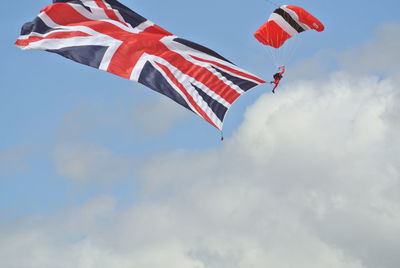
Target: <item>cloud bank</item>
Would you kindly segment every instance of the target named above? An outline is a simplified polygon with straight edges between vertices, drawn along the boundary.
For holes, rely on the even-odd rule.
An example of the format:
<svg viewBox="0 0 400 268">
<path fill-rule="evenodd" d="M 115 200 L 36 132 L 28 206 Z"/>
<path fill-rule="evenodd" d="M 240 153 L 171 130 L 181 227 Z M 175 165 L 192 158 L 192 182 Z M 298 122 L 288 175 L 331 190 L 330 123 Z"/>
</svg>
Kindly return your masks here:
<svg viewBox="0 0 400 268">
<path fill-rule="evenodd" d="M 138 199 L 127 209 L 118 209 L 113 196 L 100 197 L 83 206 L 61 211 L 56 215 L 28 218 L 22 223 L 2 227 L 0 234 L 0 261 L 4 267 L 51 268 L 75 267 L 80 268 L 130 267 L 151 268 L 163 266 L 181 268 L 246 268 L 250 267 L 309 268 L 331 267 L 340 268 L 398 268 L 400 264 L 400 169 L 399 154 L 400 150 L 399 85 L 398 81 L 399 67 L 390 63 L 391 57 L 384 57 L 391 71 L 379 66 L 384 75 L 373 75 L 375 58 L 381 44 L 376 39 L 358 48 L 357 53 L 343 52 L 337 56 L 342 65 L 342 70 L 329 73 L 326 79 L 300 79 L 289 82 L 275 95 L 265 94 L 247 111 L 243 123 L 232 137 L 226 140 L 220 148 L 204 151 L 177 151 L 155 156 L 138 170 L 143 188 Z M 115 158 L 111 168 L 118 167 L 118 158 L 104 150 L 99 151 L 93 148 L 78 156 L 98 161 L 87 160 L 88 166 L 73 165 L 76 156 L 66 149 L 59 152 L 56 163 L 63 173 L 79 180 L 97 174 L 91 163 L 101 164 L 110 158 Z M 381 27 L 376 36 L 387 37 L 393 42 L 399 42 L 399 24 Z M 353 70 L 354 63 L 364 59 L 361 72 Z M 386 52 L 396 53 L 397 47 L 385 46 Z"/>
</svg>

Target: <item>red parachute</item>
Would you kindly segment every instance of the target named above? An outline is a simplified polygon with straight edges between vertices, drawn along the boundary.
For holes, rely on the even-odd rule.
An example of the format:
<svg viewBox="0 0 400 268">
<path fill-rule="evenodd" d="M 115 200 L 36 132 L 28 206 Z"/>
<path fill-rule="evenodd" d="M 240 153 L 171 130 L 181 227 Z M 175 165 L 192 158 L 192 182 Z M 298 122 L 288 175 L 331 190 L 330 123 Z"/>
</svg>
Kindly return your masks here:
<svg viewBox="0 0 400 268">
<path fill-rule="evenodd" d="M 325 27 L 320 21 L 304 9 L 300 7 L 291 5 L 284 5 L 274 10 L 268 19 L 254 34 L 255 38 L 264 45 L 264 47 L 270 55 L 273 61 L 276 66 L 285 65 L 293 56 L 298 47 L 300 42 L 300 38 L 292 38 L 298 40 L 291 40 L 285 44 L 286 40 L 287 41 L 299 33 L 312 29 L 319 32 L 323 31 Z"/>
<path fill-rule="evenodd" d="M 255 38 L 260 42 L 265 45 L 277 48 L 281 47 L 285 42 L 287 40 L 293 36 L 304 31 L 311 29 L 321 32 L 324 30 L 324 25 L 315 17 L 301 7 L 290 5 L 283 5 L 275 10 L 270 16 L 267 22 L 264 23 L 254 34 Z"/>
</svg>

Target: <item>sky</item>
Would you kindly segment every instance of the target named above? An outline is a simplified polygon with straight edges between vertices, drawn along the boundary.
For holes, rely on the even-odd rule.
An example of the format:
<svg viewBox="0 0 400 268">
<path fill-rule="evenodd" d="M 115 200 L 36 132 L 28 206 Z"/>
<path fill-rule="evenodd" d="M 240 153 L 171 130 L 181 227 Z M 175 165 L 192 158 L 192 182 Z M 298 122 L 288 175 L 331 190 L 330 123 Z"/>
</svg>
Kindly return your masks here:
<svg viewBox="0 0 400 268">
<path fill-rule="evenodd" d="M 55 54 L 39 51 L 22 51 L 13 45 L 24 23 L 32 20 L 50 1 L 8 1 L 1 10 L 0 117 L 0 266 L 10 268 L 152 268 L 159 267 L 192 268 L 321 268 L 400 268 L 400 160 L 400 52 L 400 2 L 393 0 L 367 2 L 358 0 L 346 1 L 307 0 L 275 3 L 301 5 L 320 19 L 327 26 L 323 33 L 303 32 L 293 55 L 286 63 L 287 70 L 277 93 L 272 95 L 270 85 L 260 85 L 239 98 L 230 109 L 224 123 L 225 140 L 221 143 L 219 132 L 201 118 L 144 86 L 68 60 Z M 253 33 L 267 18 L 275 7 L 266 1 L 212 0 L 195 1 L 123 0 L 123 4 L 176 35 L 211 48 L 241 67 L 267 80 L 276 70 L 270 56 L 254 38 Z"/>
</svg>

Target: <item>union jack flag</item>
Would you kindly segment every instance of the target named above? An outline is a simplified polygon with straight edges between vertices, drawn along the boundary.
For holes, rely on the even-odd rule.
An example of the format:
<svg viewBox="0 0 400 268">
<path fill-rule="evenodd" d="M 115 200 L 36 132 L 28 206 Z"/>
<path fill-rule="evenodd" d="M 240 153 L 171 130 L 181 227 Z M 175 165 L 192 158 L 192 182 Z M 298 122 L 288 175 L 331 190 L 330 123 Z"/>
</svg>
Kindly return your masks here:
<svg viewBox="0 0 400 268">
<path fill-rule="evenodd" d="M 265 82 L 259 78 L 238 67 L 212 50 L 190 41 L 178 37 L 156 25 L 115 0 L 55 0 L 52 4 L 43 9 L 34 20 L 23 25 L 20 36 L 15 44 L 22 49 L 38 49 L 56 53 L 80 63 L 109 72 L 124 78 L 136 81 L 166 96 L 202 117 L 215 127 L 221 130 L 226 112 L 237 98 L 246 91 L 257 85 Z"/>
</svg>

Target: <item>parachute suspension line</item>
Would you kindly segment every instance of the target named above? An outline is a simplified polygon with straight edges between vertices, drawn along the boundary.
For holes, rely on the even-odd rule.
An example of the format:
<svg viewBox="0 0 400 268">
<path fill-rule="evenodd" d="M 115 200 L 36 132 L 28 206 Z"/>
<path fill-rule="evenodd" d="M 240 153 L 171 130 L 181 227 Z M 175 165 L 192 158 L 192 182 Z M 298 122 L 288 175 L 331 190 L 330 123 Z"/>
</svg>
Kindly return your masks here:
<svg viewBox="0 0 400 268">
<path fill-rule="evenodd" d="M 275 7 L 279 7 L 279 5 L 274 2 L 269 0 L 264 0 L 267 2 L 275 6 Z"/>
<path fill-rule="evenodd" d="M 224 139 L 223 131 L 221 130 L 220 132 L 221 136 L 220 141 L 221 139 L 221 143 Z"/>
<path fill-rule="evenodd" d="M 286 50 L 284 47 L 284 45 L 283 45 L 278 48 L 279 54 L 279 59 L 278 66 L 276 67 L 283 65 L 285 59 L 284 58 Z M 277 41 L 281 42 L 283 40 L 284 36 L 284 32 L 283 30 L 280 34 L 279 40 Z"/>
<path fill-rule="evenodd" d="M 278 48 L 273 48 L 275 51 L 276 56 L 276 60 L 275 64 L 277 68 L 277 65 L 278 67 L 280 54 L 280 49 Z M 279 41 L 279 37 L 277 34 L 275 37 L 275 41 L 277 42 Z"/>
<path fill-rule="evenodd" d="M 299 48 L 300 48 L 303 41 L 303 39 L 298 36 L 295 36 L 291 41 L 290 48 L 288 56 L 288 60 L 292 60 L 295 54 Z"/>
<path fill-rule="evenodd" d="M 281 65 L 283 65 L 281 57 L 282 55 L 281 56 L 283 50 L 280 48 L 276 48 L 268 46 L 267 46 L 266 50 L 268 50 L 268 52 L 270 55 L 274 65 L 277 67 Z M 271 0 L 263 0 L 266 2 L 278 8 L 281 6 L 275 2 Z M 279 38 L 283 39 L 283 33 L 281 37 L 277 36 L 275 36 L 276 40 L 275 39 L 276 43 L 278 43 L 280 39 Z M 271 36 L 269 40 L 274 41 Z"/>
<path fill-rule="evenodd" d="M 277 48 L 272 48 L 275 50 L 276 56 L 276 61 L 275 63 L 276 67 L 283 65 L 284 60 L 283 58 L 285 51 L 284 46 L 281 46 Z M 277 35 L 275 36 L 276 40 L 276 44 L 280 43 L 282 40 L 284 36 L 283 32 L 281 32 L 280 35 Z"/>
<path fill-rule="evenodd" d="M 262 48 L 267 52 L 272 60 L 274 65 L 278 66 L 277 63 L 277 57 L 275 49 L 269 46 L 266 46 L 261 44 Z"/>
<path fill-rule="evenodd" d="M 272 59 L 275 66 L 278 67 L 280 63 L 280 55 L 281 53 L 280 48 L 275 48 L 268 46 L 267 49 L 270 54 Z M 277 8 L 281 7 L 275 2 L 271 0 L 264 0 Z M 277 36 L 276 35 L 276 39 L 277 43 L 279 41 L 279 37 Z"/>
<path fill-rule="evenodd" d="M 285 54 L 283 58 L 284 62 L 287 63 L 291 62 L 292 61 L 294 56 L 300 47 L 301 47 L 303 40 L 300 36 L 296 35 L 297 36 L 294 36 L 288 40 L 287 40 L 285 44 L 284 43 L 285 49 L 284 47 Z"/>
<path fill-rule="evenodd" d="M 277 67 L 280 66 L 285 65 L 291 60 L 295 53 L 298 47 L 299 47 L 298 36 L 292 36 L 292 37 L 285 41 L 283 45 L 278 48 L 277 49 L 277 59 L 278 57 L 277 63 Z M 278 41 L 282 41 L 285 35 L 285 31 L 280 31 L 280 36 L 276 38 Z"/>
</svg>

